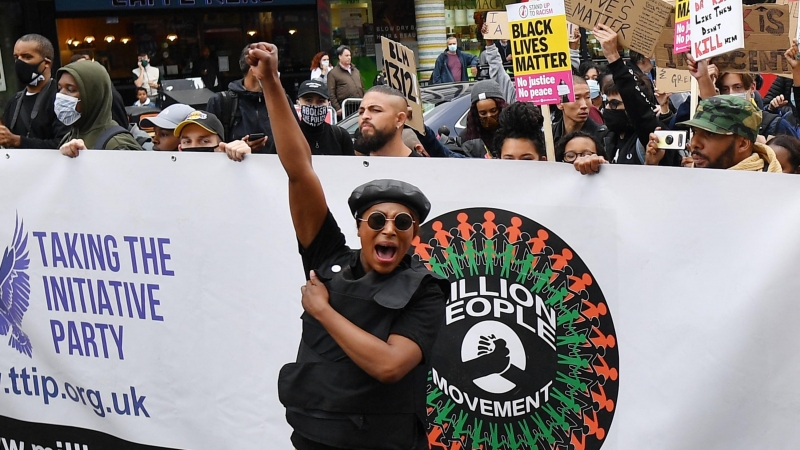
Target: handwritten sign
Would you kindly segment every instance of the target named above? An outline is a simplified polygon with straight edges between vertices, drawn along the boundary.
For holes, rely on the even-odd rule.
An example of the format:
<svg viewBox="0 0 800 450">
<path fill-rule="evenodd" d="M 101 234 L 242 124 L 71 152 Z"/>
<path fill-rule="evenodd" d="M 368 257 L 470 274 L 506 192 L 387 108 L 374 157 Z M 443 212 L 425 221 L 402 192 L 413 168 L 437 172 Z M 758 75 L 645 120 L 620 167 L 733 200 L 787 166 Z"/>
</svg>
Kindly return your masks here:
<svg viewBox="0 0 800 450">
<path fill-rule="evenodd" d="M 690 33 L 692 37 L 691 53 L 694 59 L 699 61 L 736 50 L 744 48 L 743 8 L 741 0 L 691 0 L 691 8 Z"/>
<path fill-rule="evenodd" d="M 425 133 L 423 121 L 423 111 L 416 66 L 415 56 L 412 50 L 401 44 L 381 36 L 384 69 L 387 84 L 403 93 L 407 100 L 412 112 L 411 118 L 408 122 L 409 126 L 421 133 Z"/>
<path fill-rule="evenodd" d="M 668 93 L 689 92 L 691 89 L 691 76 L 688 70 L 681 70 L 665 68 L 658 68 L 656 75 L 656 87 L 660 93 Z"/>
<path fill-rule="evenodd" d="M 665 24 L 672 16 L 672 5 L 662 0 L 564 0 L 567 18 L 572 22 L 584 28 L 591 29 L 598 24 L 604 24 L 618 32 L 619 43 L 623 46 L 647 56 L 653 55 L 660 34 Z"/>
<path fill-rule="evenodd" d="M 713 62 L 721 72 L 750 72 L 790 74 L 791 70 L 783 56 L 788 47 L 791 27 L 790 5 L 761 4 L 743 7 L 744 24 L 744 49 L 730 52 L 713 58 Z M 674 43 L 674 24 L 671 18 L 667 25 L 662 31 L 655 54 L 658 67 L 678 69 L 688 69 L 687 54 L 678 54 L 673 51 Z"/>
<path fill-rule="evenodd" d="M 691 47 L 690 40 L 690 16 L 691 18 L 690 0 L 677 0 L 675 12 L 674 41 L 673 53 L 683 53 L 689 51 Z"/>
<path fill-rule="evenodd" d="M 510 40 L 510 33 L 507 13 L 504 11 L 493 11 L 487 13 L 486 21 L 488 32 L 484 35 L 484 39 L 491 40 Z"/>
<path fill-rule="evenodd" d="M 574 101 L 569 43 L 567 33 L 567 22 L 563 0 L 539 0 L 506 6 L 510 28 L 517 100 L 530 102 L 540 105 Z"/>
</svg>

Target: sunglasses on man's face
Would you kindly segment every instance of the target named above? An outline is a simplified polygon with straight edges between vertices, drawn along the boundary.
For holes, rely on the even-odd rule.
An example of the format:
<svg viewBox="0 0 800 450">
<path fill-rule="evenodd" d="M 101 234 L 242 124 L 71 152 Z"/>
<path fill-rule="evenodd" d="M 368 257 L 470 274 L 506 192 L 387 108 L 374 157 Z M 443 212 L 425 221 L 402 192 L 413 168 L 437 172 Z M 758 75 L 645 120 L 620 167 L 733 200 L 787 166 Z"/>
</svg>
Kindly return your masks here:
<svg viewBox="0 0 800 450">
<path fill-rule="evenodd" d="M 379 231 L 383 229 L 388 221 L 393 221 L 395 229 L 401 231 L 405 231 L 410 229 L 414 223 L 412 216 L 408 213 L 402 212 L 398 214 L 392 219 L 386 217 L 385 213 L 378 211 L 373 211 L 367 219 L 359 218 L 358 221 L 365 221 L 370 228 L 375 231 Z"/>
</svg>

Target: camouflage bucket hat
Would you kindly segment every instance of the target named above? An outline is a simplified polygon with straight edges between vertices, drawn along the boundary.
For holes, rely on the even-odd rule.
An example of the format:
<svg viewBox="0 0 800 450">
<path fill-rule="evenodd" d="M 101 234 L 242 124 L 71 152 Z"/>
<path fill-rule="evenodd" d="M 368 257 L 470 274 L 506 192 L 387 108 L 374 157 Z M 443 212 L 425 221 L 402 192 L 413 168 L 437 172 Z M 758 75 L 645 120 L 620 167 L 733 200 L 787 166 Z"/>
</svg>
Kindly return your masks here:
<svg viewBox="0 0 800 450">
<path fill-rule="evenodd" d="M 751 102 L 738 97 L 727 95 L 718 95 L 701 101 L 698 105 L 694 118 L 678 124 L 702 129 L 716 134 L 731 135 L 738 135 L 755 142 L 762 119 L 762 113 Z"/>
</svg>

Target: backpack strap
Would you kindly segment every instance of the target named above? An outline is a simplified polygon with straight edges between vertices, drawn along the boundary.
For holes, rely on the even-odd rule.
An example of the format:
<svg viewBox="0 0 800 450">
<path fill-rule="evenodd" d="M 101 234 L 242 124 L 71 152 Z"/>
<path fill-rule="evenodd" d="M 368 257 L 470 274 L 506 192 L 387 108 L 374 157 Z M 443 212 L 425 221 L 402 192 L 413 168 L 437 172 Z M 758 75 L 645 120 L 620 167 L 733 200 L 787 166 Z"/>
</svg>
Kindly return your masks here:
<svg viewBox="0 0 800 450">
<path fill-rule="evenodd" d="M 110 141 L 112 139 L 116 136 L 124 133 L 131 134 L 128 130 L 121 126 L 115 125 L 105 130 L 100 136 L 96 142 L 94 149 L 100 150 L 104 150 Z"/>
<path fill-rule="evenodd" d="M 22 102 L 22 97 L 27 89 L 22 89 L 24 90 L 18 92 L 14 97 L 14 101 L 16 101 L 14 112 L 10 124 L 7 123 L 8 129 L 13 129 L 15 125 L 21 110 Z"/>
<path fill-rule="evenodd" d="M 221 109 L 222 117 L 220 118 L 223 124 L 225 134 L 224 138 L 231 141 L 233 137 L 232 132 L 236 119 L 239 114 L 238 107 L 238 95 L 234 92 L 229 90 L 220 92 L 222 105 Z"/>
</svg>

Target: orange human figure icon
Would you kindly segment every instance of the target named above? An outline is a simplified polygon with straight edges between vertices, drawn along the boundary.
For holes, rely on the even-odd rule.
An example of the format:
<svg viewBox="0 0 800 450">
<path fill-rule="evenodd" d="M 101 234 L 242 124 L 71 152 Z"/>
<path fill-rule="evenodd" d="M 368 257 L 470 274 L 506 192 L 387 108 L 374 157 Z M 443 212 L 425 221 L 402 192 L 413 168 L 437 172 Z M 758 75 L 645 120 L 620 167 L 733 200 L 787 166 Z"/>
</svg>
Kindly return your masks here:
<svg viewBox="0 0 800 450">
<path fill-rule="evenodd" d="M 603 440 L 605 436 L 605 430 L 599 426 L 599 421 L 597 418 L 597 413 L 592 410 L 591 412 L 593 419 L 590 417 L 588 412 L 584 414 L 584 424 L 588 427 L 588 431 L 585 435 L 595 435 L 599 440 Z"/>
<path fill-rule="evenodd" d="M 574 256 L 569 248 L 563 250 L 561 254 L 555 254 L 549 257 L 553 261 L 550 268 L 554 271 L 561 271 L 567 266 L 569 262 Z"/>
<path fill-rule="evenodd" d="M 600 363 L 600 365 L 593 365 L 596 374 L 603 375 L 607 379 L 616 380 L 618 376 L 618 372 L 616 368 L 610 368 L 603 357 L 597 354 L 596 358 Z"/>
<path fill-rule="evenodd" d="M 470 239 L 474 231 L 471 224 L 467 223 L 468 217 L 467 213 L 462 212 L 457 215 L 457 219 L 459 223 L 457 227 L 461 236 L 465 241 Z"/>
<path fill-rule="evenodd" d="M 440 442 L 440 439 L 444 431 L 442 427 L 438 425 L 433 425 L 432 430 L 428 433 L 429 447 L 432 449 L 438 447 L 443 449 L 448 450 L 446 445 Z"/>
<path fill-rule="evenodd" d="M 492 239 L 498 230 L 496 225 L 494 222 L 496 216 L 495 216 L 494 212 L 490 211 L 486 211 L 483 216 L 485 220 L 482 224 L 484 234 L 488 239 Z"/>
<path fill-rule="evenodd" d="M 546 241 L 549 237 L 548 231 L 543 230 L 537 230 L 537 236 L 530 239 L 527 243 L 531 245 L 531 252 L 534 254 L 542 253 L 544 248 L 546 247 Z"/>
<path fill-rule="evenodd" d="M 593 330 L 597 335 L 589 339 L 596 348 L 614 348 L 616 344 L 615 338 L 613 334 L 605 335 L 597 328 L 593 326 Z"/>
<path fill-rule="evenodd" d="M 568 279 L 574 283 L 568 288 L 571 292 L 579 293 L 587 287 L 593 284 L 593 280 L 591 275 L 588 273 L 584 273 L 581 277 L 573 276 L 569 276 Z"/>
<path fill-rule="evenodd" d="M 602 315 L 606 315 L 608 312 L 606 305 L 602 303 L 595 305 L 587 300 L 582 301 L 585 305 L 581 313 L 588 318 L 591 319 L 597 318 Z"/>
<path fill-rule="evenodd" d="M 429 261 L 431 257 L 429 250 L 431 250 L 434 248 L 426 243 L 421 242 L 419 234 L 412 239 L 412 245 L 415 249 L 415 253 L 420 256 L 423 261 Z"/>
<path fill-rule="evenodd" d="M 574 433 L 572 433 L 571 438 L 571 443 L 573 447 L 574 450 L 585 450 L 586 446 L 586 437 L 585 435 L 581 435 L 581 439 L 580 440 L 576 437 Z"/>
<path fill-rule="evenodd" d="M 522 220 L 518 217 L 515 216 L 511 218 L 511 225 L 513 226 L 508 227 L 507 231 L 507 235 L 509 242 L 513 243 L 518 241 L 520 239 L 521 233 L 520 227 L 522 226 Z"/>
<path fill-rule="evenodd" d="M 601 409 L 605 409 L 609 412 L 612 412 L 614 409 L 614 401 L 606 397 L 605 391 L 603 386 L 598 384 L 599 392 L 592 391 L 592 396 L 593 400 L 599 404 Z"/>
<path fill-rule="evenodd" d="M 432 223 L 432 228 L 435 232 L 434 237 L 438 241 L 440 246 L 446 248 L 448 247 L 450 242 L 448 238 L 452 238 L 453 237 L 447 230 L 443 230 L 443 225 L 441 221 L 436 221 Z"/>
</svg>

